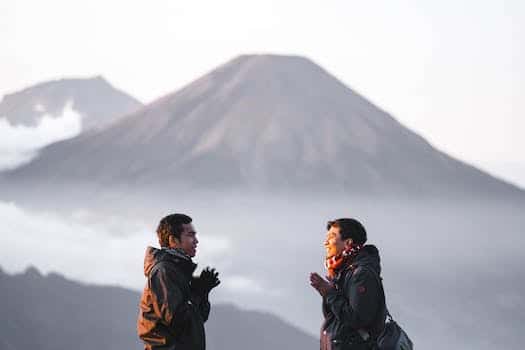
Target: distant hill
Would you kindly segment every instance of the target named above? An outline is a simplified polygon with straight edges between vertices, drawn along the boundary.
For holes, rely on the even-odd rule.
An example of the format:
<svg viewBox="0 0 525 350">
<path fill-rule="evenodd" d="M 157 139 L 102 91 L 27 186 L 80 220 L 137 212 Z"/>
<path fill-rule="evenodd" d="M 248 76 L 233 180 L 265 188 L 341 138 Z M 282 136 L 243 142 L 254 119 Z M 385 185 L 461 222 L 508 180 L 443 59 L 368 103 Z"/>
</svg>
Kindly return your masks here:
<svg viewBox="0 0 525 350">
<path fill-rule="evenodd" d="M 22 274 L 10 275 L 0 271 L 0 317 L 2 321 L 0 329 L 0 350 L 17 350 L 38 349 L 42 350 L 143 349 L 135 333 L 138 308 L 139 293 L 119 287 L 108 287 L 89 285 L 71 281 L 55 273 L 44 276 L 34 268 L 30 268 Z M 317 340 L 274 316 L 265 313 L 250 311 L 244 311 L 233 306 L 224 304 L 213 306 L 210 320 L 206 323 L 208 350 L 240 350 L 251 349 L 255 350 L 278 349 L 312 349 L 316 347 Z"/>
<path fill-rule="evenodd" d="M 244 55 L 226 63 L 178 91 L 161 98 L 105 129 L 92 132 L 48 146 L 37 159 L 29 164 L 4 175 L 7 184 L 22 183 L 35 188 L 56 185 L 62 189 L 69 185 L 85 184 L 98 186 L 103 189 L 119 186 L 200 189 L 260 189 L 266 192 L 284 190 L 365 194 L 458 195 L 515 196 L 525 198 L 525 191 L 499 180 L 434 148 L 424 139 L 355 92 L 310 60 L 302 57 L 266 55 Z"/>
<path fill-rule="evenodd" d="M 115 121 L 119 118 L 140 108 L 143 104 L 131 96 L 113 87 L 101 76 L 91 78 L 81 79 L 66 79 L 44 82 L 4 96 L 0 103 L 0 117 L 6 118 L 12 125 L 36 126 L 43 115 L 48 115 L 55 118 L 61 116 L 65 106 L 70 103 L 72 108 L 82 116 L 82 130 L 102 127 Z"/>
</svg>

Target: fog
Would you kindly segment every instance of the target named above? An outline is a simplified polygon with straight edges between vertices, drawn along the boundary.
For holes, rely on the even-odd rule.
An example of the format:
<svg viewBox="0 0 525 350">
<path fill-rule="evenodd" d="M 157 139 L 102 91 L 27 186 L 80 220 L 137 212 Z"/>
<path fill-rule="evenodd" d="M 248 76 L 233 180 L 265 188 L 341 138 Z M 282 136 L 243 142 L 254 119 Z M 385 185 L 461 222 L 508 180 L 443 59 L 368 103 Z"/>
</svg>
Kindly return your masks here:
<svg viewBox="0 0 525 350">
<path fill-rule="evenodd" d="M 0 148 L 0 170 L 12 169 L 29 162 L 36 156 L 39 149 L 52 143 L 58 141 L 73 137 L 80 133 L 82 125 L 82 116 L 72 108 L 72 100 L 65 105 L 65 106 L 60 116 L 53 116 L 44 113 L 35 128 L 23 125 L 12 125 L 6 117 L 0 115 Z M 34 106 L 35 111 L 44 112 L 43 106 L 39 105 Z"/>
<path fill-rule="evenodd" d="M 78 200 L 61 211 L 47 212 L 28 208 L 12 203 L 0 203 L 0 215 L 5 219 L 0 231 L 0 264 L 6 271 L 19 271 L 32 264 L 44 271 L 56 271 L 78 280 L 107 284 L 116 284 L 140 290 L 145 282 L 142 273 L 143 256 L 146 245 L 156 245 L 154 231 L 159 219 L 168 212 L 185 212 L 193 217 L 200 241 L 196 260 L 201 268 L 207 265 L 215 266 L 221 273 L 222 285 L 213 292 L 212 300 L 232 302 L 244 308 L 270 311 L 312 334 L 317 335 L 321 321 L 320 296 L 308 285 L 308 273 L 314 271 L 324 273 L 322 244 L 326 221 L 342 216 L 359 218 L 367 228 L 370 244 L 376 244 L 381 252 L 384 280 L 388 304 L 393 315 L 412 337 L 418 348 L 487 349 L 506 344 L 506 348 L 519 348 L 525 338 L 521 331 L 525 316 L 525 274 L 522 268 L 525 258 L 523 251 L 525 219 L 522 214 L 525 204 L 512 202 L 481 200 L 463 201 L 338 198 L 315 196 L 292 197 L 219 194 L 199 195 L 195 193 L 177 197 L 143 198 L 128 197 L 83 208 Z"/>
</svg>

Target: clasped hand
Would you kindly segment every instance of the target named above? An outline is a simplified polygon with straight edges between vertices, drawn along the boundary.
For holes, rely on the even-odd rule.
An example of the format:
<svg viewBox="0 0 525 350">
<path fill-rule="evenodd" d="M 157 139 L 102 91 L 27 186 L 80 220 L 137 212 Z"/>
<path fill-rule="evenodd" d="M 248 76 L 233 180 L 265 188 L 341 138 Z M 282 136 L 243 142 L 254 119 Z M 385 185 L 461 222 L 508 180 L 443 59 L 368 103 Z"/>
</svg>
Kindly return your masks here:
<svg viewBox="0 0 525 350">
<path fill-rule="evenodd" d="M 219 274 L 214 268 L 206 267 L 201 273 L 199 277 L 193 280 L 193 287 L 199 291 L 204 294 L 208 294 L 213 288 L 217 287 L 220 283 L 218 276 Z"/>
<path fill-rule="evenodd" d="M 320 276 L 319 274 L 315 273 L 311 273 L 310 276 L 310 285 L 319 292 L 320 295 L 324 297 L 328 292 L 334 288 L 332 284 Z"/>
</svg>

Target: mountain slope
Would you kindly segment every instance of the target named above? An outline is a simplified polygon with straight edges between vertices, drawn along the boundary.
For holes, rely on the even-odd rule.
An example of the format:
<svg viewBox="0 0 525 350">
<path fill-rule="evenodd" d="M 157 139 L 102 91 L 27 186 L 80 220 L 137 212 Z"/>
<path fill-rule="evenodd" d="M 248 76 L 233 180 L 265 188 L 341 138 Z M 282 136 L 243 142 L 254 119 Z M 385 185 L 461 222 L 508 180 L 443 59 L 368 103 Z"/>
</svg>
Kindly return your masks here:
<svg viewBox="0 0 525 350">
<path fill-rule="evenodd" d="M 317 190 L 367 194 L 376 193 L 453 194 L 524 195 L 523 191 L 446 155 L 346 86 L 310 60 L 293 56 L 256 55 L 239 57 L 223 65 L 178 91 L 160 99 L 104 130 L 99 130 L 48 146 L 36 161 L 7 175 L 8 180 L 29 183 L 83 183 L 99 185 L 103 187 L 118 185 L 200 188 L 252 188 L 268 190 L 293 189 L 304 191 Z"/>
<path fill-rule="evenodd" d="M 57 274 L 41 275 L 35 268 L 30 268 L 23 274 L 9 275 L 0 271 L 0 307 L 2 322 L 0 329 L 0 348 L 8 350 L 38 349 L 45 350 L 78 350 L 98 348 L 105 349 L 141 349 L 142 347 L 136 335 L 136 320 L 138 309 L 139 294 L 123 288 L 86 285 L 68 280 Z M 210 320 L 206 323 L 207 339 L 207 348 L 211 350 L 228 350 L 245 349 L 262 350 L 276 348 L 299 349 L 314 348 L 317 342 L 314 338 L 286 323 L 274 316 L 259 312 L 241 310 L 231 305 L 223 305 L 212 306 Z"/>
<path fill-rule="evenodd" d="M 124 115 L 135 111 L 143 105 L 139 101 L 123 92 L 112 87 L 104 78 L 98 76 L 93 78 L 81 79 L 64 79 L 46 82 L 35 85 L 18 92 L 6 95 L 0 103 L 0 117 L 6 118 L 13 127 L 17 125 L 36 126 L 42 116 L 47 115 L 56 118 L 60 116 L 68 103 L 82 116 L 82 129 L 86 130 L 96 127 L 102 127 L 113 122 Z"/>
</svg>

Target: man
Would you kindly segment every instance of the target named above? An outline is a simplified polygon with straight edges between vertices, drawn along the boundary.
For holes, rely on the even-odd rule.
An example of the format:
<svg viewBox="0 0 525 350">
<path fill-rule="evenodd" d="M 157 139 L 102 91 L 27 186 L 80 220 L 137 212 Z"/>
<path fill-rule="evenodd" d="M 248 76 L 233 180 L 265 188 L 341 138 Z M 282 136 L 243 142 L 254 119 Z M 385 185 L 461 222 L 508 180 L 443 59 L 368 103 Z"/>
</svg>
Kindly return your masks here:
<svg viewBox="0 0 525 350">
<path fill-rule="evenodd" d="M 326 258 L 325 265 L 328 271 L 327 281 L 316 273 L 310 274 L 310 283 L 321 295 L 323 299 L 322 307 L 325 320 L 321 330 L 321 350 L 355 350 L 374 349 L 376 345 L 376 339 L 384 327 L 386 312 L 385 302 L 379 275 L 381 271 L 379 254 L 377 248 L 372 245 L 364 245 L 367 239 L 365 230 L 361 223 L 355 219 L 344 218 L 328 222 L 326 239 L 324 243 L 326 250 Z"/>
<path fill-rule="evenodd" d="M 144 274 L 148 279 L 141 298 L 139 315 L 137 325 L 138 335 L 143 340 L 146 350 L 205 350 L 205 340 L 204 323 L 208 318 L 210 307 L 208 296 L 210 291 L 220 283 L 217 272 L 213 269 L 206 268 L 201 272 L 200 277 L 191 277 L 196 267 L 192 260 L 196 253 L 198 241 L 195 229 L 189 216 L 182 214 L 172 214 L 165 217 L 160 221 L 157 231 L 159 242 L 161 249 L 147 247 L 144 264 Z"/>
</svg>

